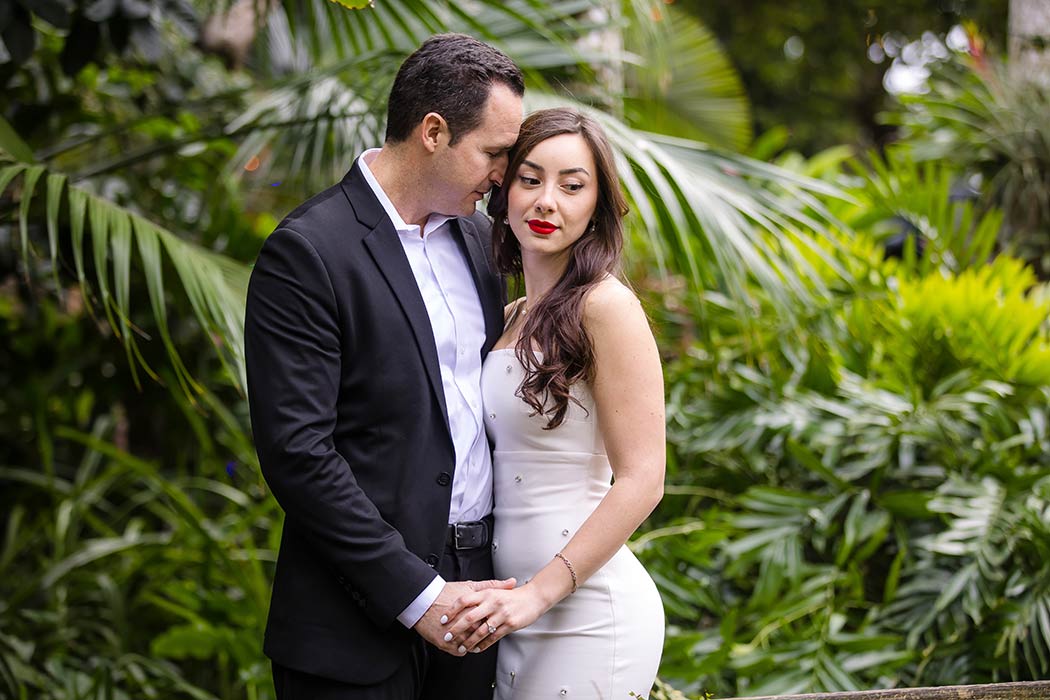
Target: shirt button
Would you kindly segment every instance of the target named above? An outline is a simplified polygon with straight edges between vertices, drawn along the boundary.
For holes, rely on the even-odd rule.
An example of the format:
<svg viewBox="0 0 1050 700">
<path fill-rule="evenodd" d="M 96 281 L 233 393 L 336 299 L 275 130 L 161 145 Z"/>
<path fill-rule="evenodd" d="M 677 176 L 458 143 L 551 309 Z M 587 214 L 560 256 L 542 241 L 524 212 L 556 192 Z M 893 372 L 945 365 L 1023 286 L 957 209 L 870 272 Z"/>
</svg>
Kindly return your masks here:
<svg viewBox="0 0 1050 700">
<path fill-rule="evenodd" d="M 446 472 L 441 472 L 436 479 L 437 484 L 441 486 L 448 486 L 451 482 L 451 475 Z"/>
</svg>

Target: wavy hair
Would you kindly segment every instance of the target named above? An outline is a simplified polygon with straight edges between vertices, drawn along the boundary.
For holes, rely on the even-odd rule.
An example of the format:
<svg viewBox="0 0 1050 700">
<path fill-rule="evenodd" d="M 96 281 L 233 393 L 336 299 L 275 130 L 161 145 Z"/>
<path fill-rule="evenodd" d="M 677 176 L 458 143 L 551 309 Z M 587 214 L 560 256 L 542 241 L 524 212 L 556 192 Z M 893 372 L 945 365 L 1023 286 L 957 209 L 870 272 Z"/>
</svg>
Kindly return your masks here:
<svg viewBox="0 0 1050 700">
<path fill-rule="evenodd" d="M 574 383 L 593 379 L 593 350 L 591 340 L 583 326 L 583 302 L 590 289 L 608 275 L 618 275 L 623 241 L 623 219 L 629 210 L 621 190 L 613 153 L 603 129 L 593 118 L 569 108 L 556 108 L 538 111 L 528 116 L 521 125 L 518 140 L 509 154 L 509 165 L 501 187 L 491 198 L 488 210 L 495 220 L 492 237 L 496 264 L 500 272 L 520 278 L 522 268 L 521 249 L 505 218 L 508 209 L 507 194 L 523 161 L 539 143 L 561 134 L 579 134 L 590 148 L 597 172 L 598 198 L 588 230 L 573 245 L 568 265 L 558 282 L 527 314 L 515 351 L 525 370 L 525 377 L 516 393 L 538 414 L 550 417 L 545 429 L 557 428 L 564 420 L 570 402 L 580 403 L 569 391 Z"/>
</svg>

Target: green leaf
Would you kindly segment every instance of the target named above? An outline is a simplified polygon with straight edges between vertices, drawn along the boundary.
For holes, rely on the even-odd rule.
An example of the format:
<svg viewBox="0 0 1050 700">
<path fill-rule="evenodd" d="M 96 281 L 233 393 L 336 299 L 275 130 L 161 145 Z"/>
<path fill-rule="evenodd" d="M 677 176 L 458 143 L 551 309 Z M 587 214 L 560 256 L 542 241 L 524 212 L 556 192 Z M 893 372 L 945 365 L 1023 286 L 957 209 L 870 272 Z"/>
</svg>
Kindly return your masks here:
<svg viewBox="0 0 1050 700">
<path fill-rule="evenodd" d="M 24 163 L 33 163 L 35 160 L 32 150 L 18 135 L 10 124 L 0 115 L 0 149 L 4 150 L 15 159 Z M 1 193 L 4 187 L 0 187 Z"/>
<path fill-rule="evenodd" d="M 132 372 L 137 383 L 136 367 L 141 366 L 153 379 L 158 377 L 147 364 L 138 346 L 129 320 L 131 315 L 131 278 L 135 251 L 143 262 L 153 315 L 160 328 L 159 332 L 180 384 L 191 399 L 200 393 L 200 388 L 178 356 L 169 331 L 164 296 L 167 292 L 161 272 L 164 253 L 175 267 L 180 282 L 203 328 L 217 339 L 218 356 L 238 386 L 244 387 L 243 344 L 243 314 L 249 270 L 247 266 L 193 244 L 125 209 L 74 186 L 67 186 L 63 174 L 48 173 L 46 217 L 51 260 L 56 260 L 61 243 L 57 223 L 63 191 L 69 206 L 69 234 L 76 273 L 87 308 L 92 309 L 89 283 L 84 259 L 86 238 L 90 240 L 99 299 L 109 323 L 124 345 Z M 17 163 L 0 170 L 0 194 L 14 178 L 24 171 L 27 188 L 21 204 L 23 235 L 19 242 L 24 256 L 28 254 L 27 231 L 31 189 L 46 170 L 42 167 Z"/>
<path fill-rule="evenodd" d="M 47 225 L 51 264 L 54 282 L 56 289 L 61 288 L 58 273 L 58 217 L 63 189 L 66 183 L 66 178 L 63 174 L 49 173 L 47 180 Z"/>
<path fill-rule="evenodd" d="M 59 580 L 74 570 L 104 558 L 129 550 L 143 547 L 168 545 L 171 541 L 171 533 L 158 533 L 132 534 L 123 537 L 96 539 L 85 542 L 77 552 L 53 565 L 46 571 L 41 579 L 42 588 L 50 588 Z"/>
<path fill-rule="evenodd" d="M 934 604 L 934 608 L 937 612 L 941 612 L 954 603 L 964 590 L 968 586 L 974 581 L 977 575 L 976 564 L 971 563 L 958 570 L 952 577 Z"/>
<path fill-rule="evenodd" d="M 330 0 L 349 9 L 360 9 L 374 5 L 374 0 Z"/>
<path fill-rule="evenodd" d="M 3 194 L 12 180 L 20 173 L 30 166 L 22 163 L 16 163 L 16 164 L 8 166 L 0 170 L 0 194 Z"/>
<path fill-rule="evenodd" d="M 180 625 L 169 629 L 152 640 L 150 647 L 154 656 L 178 659 L 194 658 L 199 659 L 206 659 L 212 657 L 220 650 L 223 645 L 219 635 L 214 628 L 206 624 L 195 624 L 191 625 Z"/>
<path fill-rule="evenodd" d="M 28 257 L 29 248 L 28 235 L 28 224 L 29 212 L 37 181 L 44 171 L 43 166 L 29 166 L 24 170 L 23 187 L 19 215 L 19 222 L 20 240 L 24 264 L 27 275 L 29 270 Z"/>
<path fill-rule="evenodd" d="M 927 505 L 935 495 L 925 491 L 888 491 L 878 495 L 877 500 L 878 504 L 894 515 L 903 518 L 911 518 L 916 519 L 930 517 L 930 512 Z"/>
</svg>

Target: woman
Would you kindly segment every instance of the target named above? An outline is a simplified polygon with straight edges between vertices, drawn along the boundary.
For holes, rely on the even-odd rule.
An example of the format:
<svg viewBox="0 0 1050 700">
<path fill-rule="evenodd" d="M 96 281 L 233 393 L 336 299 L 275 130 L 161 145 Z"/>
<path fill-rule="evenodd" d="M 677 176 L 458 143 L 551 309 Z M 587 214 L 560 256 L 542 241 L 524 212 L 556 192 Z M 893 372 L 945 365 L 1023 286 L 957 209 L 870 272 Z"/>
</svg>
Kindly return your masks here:
<svg viewBox="0 0 1050 700">
<path fill-rule="evenodd" d="M 501 638 L 495 696 L 501 700 L 561 697 L 607 699 L 647 696 L 657 671 L 663 639 L 663 610 L 656 587 L 624 543 L 661 499 L 665 464 L 664 412 L 662 375 L 656 345 L 642 308 L 633 293 L 617 279 L 626 209 L 610 147 L 598 123 L 574 110 L 552 109 L 534 113 L 523 122 L 500 194 L 490 204 L 496 260 L 501 271 L 523 276 L 526 295 L 507 307 L 505 332 L 485 361 L 482 378 L 487 430 L 494 444 L 495 532 L 493 546 L 497 576 L 525 584 L 513 590 L 490 590 L 469 594 L 450 609 L 449 634 L 468 650 L 483 650 Z"/>
</svg>

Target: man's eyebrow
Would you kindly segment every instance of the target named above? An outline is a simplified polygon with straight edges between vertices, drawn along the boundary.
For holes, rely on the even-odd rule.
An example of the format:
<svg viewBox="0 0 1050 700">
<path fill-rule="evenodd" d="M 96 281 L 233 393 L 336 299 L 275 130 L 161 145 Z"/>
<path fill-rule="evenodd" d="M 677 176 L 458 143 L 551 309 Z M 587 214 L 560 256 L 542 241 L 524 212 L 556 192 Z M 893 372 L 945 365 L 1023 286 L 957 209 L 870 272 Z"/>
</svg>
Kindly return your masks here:
<svg viewBox="0 0 1050 700">
<path fill-rule="evenodd" d="M 586 174 L 589 176 L 591 175 L 587 169 L 583 167 L 575 167 L 573 168 L 568 168 L 558 171 L 560 175 L 572 174 L 581 172 Z M 527 159 L 523 159 L 522 163 L 526 166 L 539 171 L 545 171 L 544 167 Z"/>
</svg>

